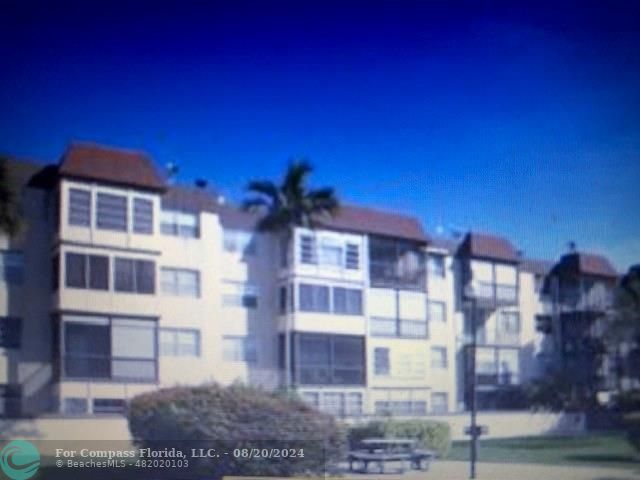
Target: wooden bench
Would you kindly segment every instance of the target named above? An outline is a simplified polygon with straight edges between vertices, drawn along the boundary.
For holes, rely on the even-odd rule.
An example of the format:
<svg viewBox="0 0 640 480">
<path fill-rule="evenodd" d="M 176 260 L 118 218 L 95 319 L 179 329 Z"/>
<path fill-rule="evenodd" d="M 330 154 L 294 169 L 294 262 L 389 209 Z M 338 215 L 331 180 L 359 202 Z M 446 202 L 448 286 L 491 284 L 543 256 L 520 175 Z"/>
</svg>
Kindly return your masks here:
<svg viewBox="0 0 640 480">
<path fill-rule="evenodd" d="M 400 467 L 397 473 L 404 473 L 406 465 L 405 462 L 411 464 L 414 460 L 411 453 L 377 452 L 373 452 L 361 450 L 351 451 L 348 456 L 349 466 L 350 471 L 358 471 L 362 473 L 369 473 L 369 464 L 374 463 L 378 465 L 379 474 L 385 473 L 385 465 L 389 462 L 400 462 Z M 360 470 L 354 470 L 354 464 L 359 463 L 363 466 Z"/>
</svg>

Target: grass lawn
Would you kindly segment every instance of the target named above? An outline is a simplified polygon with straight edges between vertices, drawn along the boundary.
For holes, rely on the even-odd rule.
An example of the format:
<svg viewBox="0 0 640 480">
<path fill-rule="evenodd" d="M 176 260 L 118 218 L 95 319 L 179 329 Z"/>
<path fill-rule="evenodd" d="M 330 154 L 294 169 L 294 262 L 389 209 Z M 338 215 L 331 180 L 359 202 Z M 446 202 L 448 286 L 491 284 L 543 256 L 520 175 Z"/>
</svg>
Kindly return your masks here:
<svg viewBox="0 0 640 480">
<path fill-rule="evenodd" d="M 640 463 L 635 456 L 635 451 L 625 438 L 623 433 L 600 433 L 577 437 L 530 437 L 507 439 L 496 439 L 480 440 L 478 458 L 479 462 L 514 463 L 532 463 L 554 465 L 573 465 L 636 469 L 640 468 Z M 469 441 L 453 442 L 452 450 L 446 460 L 459 460 L 469 461 Z"/>
</svg>

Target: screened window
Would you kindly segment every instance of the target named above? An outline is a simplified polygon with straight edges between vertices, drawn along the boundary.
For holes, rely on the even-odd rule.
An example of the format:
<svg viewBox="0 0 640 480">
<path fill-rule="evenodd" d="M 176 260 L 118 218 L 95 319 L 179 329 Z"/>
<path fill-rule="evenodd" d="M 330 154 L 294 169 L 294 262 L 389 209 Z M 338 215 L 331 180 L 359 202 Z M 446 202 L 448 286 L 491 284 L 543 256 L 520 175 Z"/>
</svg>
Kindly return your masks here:
<svg viewBox="0 0 640 480">
<path fill-rule="evenodd" d="M 96 317 L 73 315 L 63 315 L 63 355 L 64 373 L 67 378 L 80 378 L 124 380 L 155 381 L 157 376 L 156 327 L 156 321 L 122 318 Z"/>
<path fill-rule="evenodd" d="M 225 336 L 223 339 L 223 359 L 227 361 L 236 362 L 240 362 L 255 363 L 257 360 L 257 352 L 255 340 L 253 337 L 245 336 Z"/>
<path fill-rule="evenodd" d="M 308 284 L 299 284 L 299 307 L 301 311 L 312 312 L 330 312 L 329 297 L 329 287 L 325 286 Z"/>
<path fill-rule="evenodd" d="M 295 377 L 301 385 L 363 385 L 365 380 L 364 338 L 359 336 L 337 335 L 309 334 L 295 334 L 294 356 L 295 360 L 294 371 Z"/>
<path fill-rule="evenodd" d="M 222 302 L 223 306 L 232 307 L 240 307 L 254 309 L 258 307 L 258 289 L 253 285 L 242 283 L 230 282 L 226 282 L 223 286 L 224 291 L 222 297 Z"/>
<path fill-rule="evenodd" d="M 160 354 L 164 356 L 175 356 L 198 357 L 200 354 L 200 331 L 193 329 L 180 329 L 164 328 L 160 330 Z"/>
<path fill-rule="evenodd" d="M 93 400 L 93 414 L 123 414 L 126 409 L 126 403 L 124 399 L 110 398 L 97 398 Z"/>
<path fill-rule="evenodd" d="M 229 230 L 225 229 L 223 233 L 223 240 L 224 250 L 228 252 L 239 253 L 243 255 L 255 255 L 256 251 L 256 242 L 255 235 L 251 232 L 236 230 Z"/>
<path fill-rule="evenodd" d="M 86 398 L 78 397 L 68 397 L 63 399 L 63 410 L 65 414 L 72 415 L 82 415 L 88 413 L 88 401 Z"/>
<path fill-rule="evenodd" d="M 300 259 L 301 263 L 306 264 L 317 264 L 316 248 L 316 244 L 315 237 L 310 235 L 300 235 Z"/>
<path fill-rule="evenodd" d="M 103 193 L 97 193 L 97 228 L 106 230 L 123 231 L 127 231 L 127 197 L 122 195 L 118 195 Z"/>
<path fill-rule="evenodd" d="M 429 321 L 434 322 L 442 322 L 442 323 L 446 322 L 446 306 L 444 302 L 432 301 L 428 301 L 429 313 Z"/>
<path fill-rule="evenodd" d="M 426 287 L 426 277 L 425 256 L 420 244 L 415 242 L 371 236 L 370 240 L 369 251 L 370 282 L 373 287 L 395 288 L 424 291 Z"/>
<path fill-rule="evenodd" d="M 192 297 L 200 297 L 200 273 L 196 270 L 182 269 L 163 267 L 161 269 L 161 281 L 163 293 L 170 295 Z"/>
<path fill-rule="evenodd" d="M 70 188 L 68 196 L 69 205 L 68 218 L 68 223 L 71 225 L 84 226 L 89 227 L 91 224 L 91 195 L 90 191 L 76 188 Z"/>
<path fill-rule="evenodd" d="M 130 259 L 115 257 L 114 266 L 115 291 L 146 294 L 155 294 L 155 262 L 144 260 Z"/>
<path fill-rule="evenodd" d="M 431 364 L 432 368 L 439 368 L 446 369 L 448 366 L 447 355 L 447 351 L 446 347 L 432 347 L 431 352 Z"/>
<path fill-rule="evenodd" d="M 369 324 L 369 329 L 372 336 L 387 337 L 422 338 L 428 337 L 428 323 L 425 321 L 398 319 L 391 318 L 371 317 Z"/>
<path fill-rule="evenodd" d="M 431 394 L 431 405 L 432 413 L 437 414 L 442 414 L 448 412 L 448 394 L 444 392 L 436 392 Z"/>
<path fill-rule="evenodd" d="M 374 374 L 380 376 L 386 376 L 390 375 L 390 353 L 389 348 L 378 347 L 374 349 Z"/>
<path fill-rule="evenodd" d="M 22 319 L 15 317 L 0 317 L 0 348 L 20 348 L 21 344 L 22 330 Z"/>
<path fill-rule="evenodd" d="M 24 277 L 24 257 L 21 252 L 13 251 L 2 251 L 0 254 L 0 270 L 2 274 L 2 280 L 7 283 L 17 285 L 22 284 Z"/>
<path fill-rule="evenodd" d="M 199 229 L 199 215 L 194 212 L 188 212 L 172 210 L 163 210 L 161 212 L 161 232 L 166 235 L 178 236 L 188 238 L 198 238 L 200 234 Z"/>
<path fill-rule="evenodd" d="M 133 203 L 133 232 L 141 234 L 153 234 L 153 222 L 154 218 L 153 213 L 153 203 L 150 199 L 134 198 Z"/>
<path fill-rule="evenodd" d="M 346 246 L 346 250 L 345 267 L 351 270 L 359 270 L 360 266 L 360 259 L 359 246 L 356 244 L 352 244 L 348 243 Z"/>
<path fill-rule="evenodd" d="M 433 254 L 429 254 L 427 260 L 428 274 L 433 277 L 438 278 L 445 278 L 445 256 L 441 255 Z"/>
<path fill-rule="evenodd" d="M 321 240 L 319 252 L 319 264 L 326 266 L 341 267 L 343 264 L 343 250 L 341 242 L 326 238 Z"/>
<path fill-rule="evenodd" d="M 363 306 L 362 303 L 362 291 L 358 289 L 352 289 L 340 287 L 333 287 L 333 311 L 338 314 L 353 315 L 362 315 Z"/>
<path fill-rule="evenodd" d="M 65 264 L 66 279 L 65 283 L 67 287 L 72 288 L 100 290 L 109 290 L 109 257 L 100 255 L 89 255 L 67 252 L 65 255 L 66 266 Z"/>
</svg>

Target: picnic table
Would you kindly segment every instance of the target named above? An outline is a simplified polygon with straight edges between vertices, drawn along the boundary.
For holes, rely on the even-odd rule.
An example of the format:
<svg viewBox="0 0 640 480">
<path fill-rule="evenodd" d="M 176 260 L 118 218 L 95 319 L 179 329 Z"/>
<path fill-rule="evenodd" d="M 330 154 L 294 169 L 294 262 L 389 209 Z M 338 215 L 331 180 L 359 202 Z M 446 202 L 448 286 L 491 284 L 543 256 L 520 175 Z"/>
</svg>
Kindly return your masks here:
<svg viewBox="0 0 640 480">
<path fill-rule="evenodd" d="M 417 442 L 415 439 L 405 438 L 368 438 L 361 441 L 361 448 L 350 452 L 348 458 L 350 471 L 359 471 L 365 473 L 369 472 L 369 464 L 374 462 L 378 467 L 379 473 L 385 473 L 385 468 L 387 463 L 399 463 L 398 473 L 404 473 L 407 465 L 411 468 L 428 471 L 431 460 L 435 457 L 433 451 L 416 448 Z M 362 467 L 357 470 L 355 468 L 356 464 Z"/>
</svg>

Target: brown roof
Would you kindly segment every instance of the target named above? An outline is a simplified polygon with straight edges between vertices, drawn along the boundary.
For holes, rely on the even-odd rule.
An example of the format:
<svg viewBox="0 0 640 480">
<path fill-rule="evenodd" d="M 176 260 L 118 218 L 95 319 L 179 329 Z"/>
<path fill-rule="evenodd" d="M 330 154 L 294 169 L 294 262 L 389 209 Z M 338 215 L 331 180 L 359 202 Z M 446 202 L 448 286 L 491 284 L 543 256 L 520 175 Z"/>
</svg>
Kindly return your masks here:
<svg viewBox="0 0 640 480">
<path fill-rule="evenodd" d="M 518 252 L 513 245 L 508 239 L 485 233 L 469 232 L 465 237 L 458 251 L 462 255 L 466 256 L 499 260 L 507 262 L 515 263 L 519 262 L 519 257 Z"/>
<path fill-rule="evenodd" d="M 615 278 L 619 276 L 618 272 L 614 268 L 606 257 L 600 255 L 581 252 L 575 252 L 563 256 L 554 268 L 557 271 L 569 271 L 577 274 L 588 275 L 611 278 Z"/>
<path fill-rule="evenodd" d="M 150 158 L 143 152 L 122 149 L 87 143 L 74 143 L 69 146 L 61 160 L 59 170 L 60 175 L 74 178 L 99 181 L 122 185 L 129 185 L 154 190 L 163 190 L 166 185 L 156 170 Z"/>
<path fill-rule="evenodd" d="M 524 271 L 539 275 L 545 275 L 549 273 L 553 267 L 553 262 L 545 260 L 528 258 L 523 258 L 520 264 L 520 269 Z"/>
<path fill-rule="evenodd" d="M 426 243 L 429 239 L 423 230 L 419 221 L 415 218 L 410 216 L 351 205 L 343 205 L 334 217 L 318 219 L 318 225 L 328 229 L 358 233 L 365 233 L 407 239 Z"/>
<path fill-rule="evenodd" d="M 170 186 L 161 198 L 162 207 L 168 209 L 191 211 L 204 211 L 216 213 L 218 210 L 217 194 L 215 192 L 195 187 L 181 186 Z"/>
<path fill-rule="evenodd" d="M 429 246 L 435 249 L 443 250 L 449 253 L 453 253 L 457 250 L 459 243 L 457 240 L 451 238 L 447 238 L 439 236 L 431 237 Z"/>
</svg>

